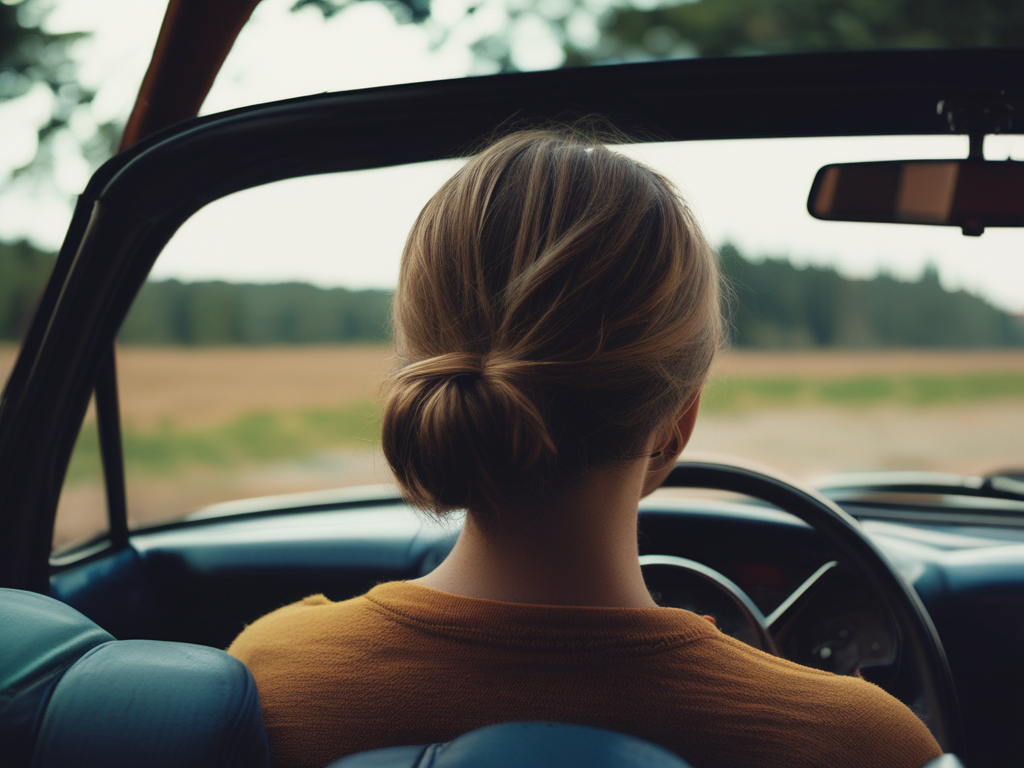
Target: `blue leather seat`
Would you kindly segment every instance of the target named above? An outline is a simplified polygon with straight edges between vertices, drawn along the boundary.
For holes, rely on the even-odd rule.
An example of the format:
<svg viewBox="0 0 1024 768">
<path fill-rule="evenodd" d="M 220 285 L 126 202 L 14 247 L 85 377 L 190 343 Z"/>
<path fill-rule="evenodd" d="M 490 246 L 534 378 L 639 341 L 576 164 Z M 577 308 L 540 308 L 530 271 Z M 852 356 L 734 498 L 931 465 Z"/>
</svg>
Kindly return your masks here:
<svg viewBox="0 0 1024 768">
<path fill-rule="evenodd" d="M 77 611 L 52 598 L 20 590 L 0 589 L 0 754 L 8 768 L 65 768 L 176 767 L 205 768 L 269 766 L 269 755 L 255 685 L 248 668 L 222 651 L 202 646 L 149 640 L 117 640 Z"/>
<path fill-rule="evenodd" d="M 550 722 L 519 722 L 492 725 L 469 732 L 447 743 L 378 749 L 349 756 L 331 763 L 329 768 L 690 768 L 688 763 L 665 749 L 638 738 L 594 727 Z"/>
</svg>

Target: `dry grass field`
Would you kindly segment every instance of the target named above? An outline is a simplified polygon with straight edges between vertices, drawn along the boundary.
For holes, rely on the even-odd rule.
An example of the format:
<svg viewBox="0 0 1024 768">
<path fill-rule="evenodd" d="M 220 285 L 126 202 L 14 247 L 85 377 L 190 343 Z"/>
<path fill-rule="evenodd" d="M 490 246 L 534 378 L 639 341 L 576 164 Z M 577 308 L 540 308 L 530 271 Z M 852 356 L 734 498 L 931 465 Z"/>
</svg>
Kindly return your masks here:
<svg viewBox="0 0 1024 768">
<path fill-rule="evenodd" d="M 339 347 L 308 346 L 259 348 L 120 348 L 118 354 L 119 384 L 125 421 L 144 429 L 168 420 L 187 428 L 218 425 L 249 413 L 341 408 L 355 402 L 375 399 L 388 364 L 389 355 L 387 347 L 372 345 Z"/>
<path fill-rule="evenodd" d="M 124 420 L 145 428 L 167 420 L 186 426 L 215 425 L 250 412 L 334 408 L 376 397 L 390 357 L 387 347 L 366 345 L 337 347 L 217 348 L 121 348 L 117 354 Z M 730 350 L 717 359 L 711 376 L 714 380 L 799 378 L 824 380 L 921 375 L 944 376 L 977 373 L 1009 372 L 1024 375 L 1024 350 L 938 351 L 910 350 L 854 351 L 839 350 L 789 352 Z M 0 346 L 0 376 L 6 377 L 14 362 L 15 348 Z"/>
<path fill-rule="evenodd" d="M 131 516 L 138 523 L 174 518 L 211 503 L 237 498 L 387 481 L 390 476 L 376 446 L 376 397 L 388 363 L 388 349 L 376 346 L 200 349 L 120 348 L 119 369 Z M 981 473 L 1024 464 L 1024 351 L 887 351 L 761 352 L 731 350 L 717 360 L 689 455 L 739 456 L 777 469 L 803 479 L 842 470 L 906 469 Z M 102 526 L 104 497 L 99 478 L 94 426 L 85 425 L 58 515 L 58 541 L 77 540 Z M 13 361 L 14 349 L 0 347 L 0 375 L 6 376 Z"/>
</svg>

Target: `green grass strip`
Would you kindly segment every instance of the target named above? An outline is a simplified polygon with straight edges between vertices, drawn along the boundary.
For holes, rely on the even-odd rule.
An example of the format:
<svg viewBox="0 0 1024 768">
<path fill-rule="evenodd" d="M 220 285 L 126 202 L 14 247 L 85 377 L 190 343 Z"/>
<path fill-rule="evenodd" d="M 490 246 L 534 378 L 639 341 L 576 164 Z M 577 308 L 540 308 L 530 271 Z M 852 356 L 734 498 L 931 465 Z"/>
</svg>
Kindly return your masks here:
<svg viewBox="0 0 1024 768">
<path fill-rule="evenodd" d="M 369 446 L 379 442 L 380 425 L 378 405 L 368 400 L 340 410 L 312 410 L 295 413 L 257 413 L 246 415 L 219 426 L 203 429 L 181 429 L 168 422 L 152 430 L 137 430 L 128 425 L 122 430 L 126 473 L 153 476 L 170 476 L 188 467 L 228 468 L 299 459 L 336 446 Z M 96 480 L 100 474 L 99 451 L 95 422 L 84 425 L 74 451 L 67 478 L 69 484 Z"/>
<path fill-rule="evenodd" d="M 182 429 L 169 422 L 151 430 L 138 430 L 126 424 L 123 434 L 126 472 L 130 475 L 171 476 L 188 467 L 225 468 L 298 460 L 335 446 L 369 446 L 379 442 L 380 420 L 378 404 L 368 399 L 343 409 L 308 410 L 295 413 L 254 413 L 233 420 L 225 424 L 203 429 Z M 873 376 L 846 379 L 760 378 L 736 377 L 712 380 L 702 399 L 702 410 L 708 413 L 738 413 L 762 410 L 816 406 L 850 408 L 864 408 L 883 405 L 915 408 L 975 403 L 996 400 L 1024 400 L 1024 372 L 998 372 L 957 375 Z M 101 475 L 95 423 L 84 425 L 68 471 L 67 483 L 95 482 Z"/>
<path fill-rule="evenodd" d="M 919 407 L 975 403 L 993 400 L 1024 399 L 1024 372 L 1011 371 L 957 375 L 868 376 L 845 379 L 807 379 L 791 377 L 765 378 L 748 378 L 736 377 L 712 380 L 702 399 L 702 409 L 712 412 L 723 413 L 787 407 L 828 406 L 852 408 L 888 405 Z"/>
</svg>

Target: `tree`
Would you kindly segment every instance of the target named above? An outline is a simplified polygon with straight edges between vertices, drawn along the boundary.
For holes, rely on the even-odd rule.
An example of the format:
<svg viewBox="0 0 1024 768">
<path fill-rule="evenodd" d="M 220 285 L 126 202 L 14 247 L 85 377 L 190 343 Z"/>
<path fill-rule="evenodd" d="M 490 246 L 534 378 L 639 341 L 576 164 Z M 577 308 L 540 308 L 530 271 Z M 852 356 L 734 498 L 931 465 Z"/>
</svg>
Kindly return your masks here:
<svg viewBox="0 0 1024 768">
<path fill-rule="evenodd" d="M 475 54 L 494 68 L 506 71 L 518 69 L 515 48 L 517 27 L 528 22 L 547 26 L 548 37 L 563 47 L 561 66 L 697 56 L 721 56 L 889 48 L 974 47 L 1010 46 L 1024 44 L 1024 5 L 1017 0 L 743 0 L 707 0 L 664 2 L 618 0 L 596 3 L 585 0 L 479 0 L 467 4 L 466 16 L 435 31 L 439 45 L 453 29 L 480 13 L 499 6 L 507 21 L 500 29 L 481 34 L 472 44 Z M 431 0 L 387 0 L 398 19 L 431 23 Z M 297 0 L 295 7 L 315 6 L 329 18 L 355 0 Z"/>
<path fill-rule="evenodd" d="M 1024 44 L 1024 5 L 1015 0 L 803 0 L 702 0 L 669 5 L 651 10 L 623 7 L 608 17 L 603 24 L 605 47 L 593 53 L 582 52 L 583 58 L 668 58 L 682 56 L 720 56 L 891 48 L 978 47 L 1009 46 Z"/>
<path fill-rule="evenodd" d="M 52 257 L 37 250 L 25 241 L 12 244 L 0 243 L 0 343 L 18 341 L 26 328 L 35 307 L 36 300 L 49 274 L 53 261 Z"/>
<path fill-rule="evenodd" d="M 70 46 L 86 33 L 52 34 L 42 26 L 49 7 L 43 0 L 4 0 L 0 5 L 0 101 L 23 98 L 35 89 L 44 89 L 52 98 L 49 118 L 38 128 L 39 141 L 35 155 L 30 162 L 15 170 L 16 176 L 32 170 L 45 173 L 51 170 L 53 141 L 66 128 L 75 111 L 92 100 L 94 93 L 82 87 L 77 80 L 76 66 L 71 54 Z M 83 154 L 94 163 L 110 155 L 113 126 L 101 126 L 99 132 L 82 146 Z"/>
<path fill-rule="evenodd" d="M 963 348 L 1024 346 L 1024 323 L 965 291 L 948 292 L 941 286 L 936 268 L 929 267 L 917 283 L 902 282 L 884 274 L 869 280 L 848 280 L 830 268 L 797 268 L 784 259 L 767 259 L 757 262 L 747 261 L 733 245 L 725 244 L 720 250 L 722 267 L 730 287 L 727 311 L 732 342 L 739 347 L 772 348 L 828 347 L 856 348 L 877 347 L 940 347 Z"/>
</svg>

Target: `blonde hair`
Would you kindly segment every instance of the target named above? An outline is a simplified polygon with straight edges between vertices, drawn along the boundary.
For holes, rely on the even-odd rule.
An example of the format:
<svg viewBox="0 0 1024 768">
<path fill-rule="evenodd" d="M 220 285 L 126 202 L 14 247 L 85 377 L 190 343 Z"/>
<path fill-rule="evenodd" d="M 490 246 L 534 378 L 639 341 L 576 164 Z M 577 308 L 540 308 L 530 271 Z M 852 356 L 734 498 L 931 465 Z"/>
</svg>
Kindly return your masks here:
<svg viewBox="0 0 1024 768">
<path fill-rule="evenodd" d="M 397 362 L 384 387 L 383 451 L 409 502 L 439 514 L 463 508 L 484 516 L 512 501 L 523 501 L 604 462 L 636 456 L 653 430 L 700 392 L 722 335 L 718 260 L 674 186 L 660 174 L 589 137 L 565 130 L 532 130 L 510 134 L 477 155 L 435 194 L 417 218 L 405 246 L 392 312 Z"/>
</svg>

